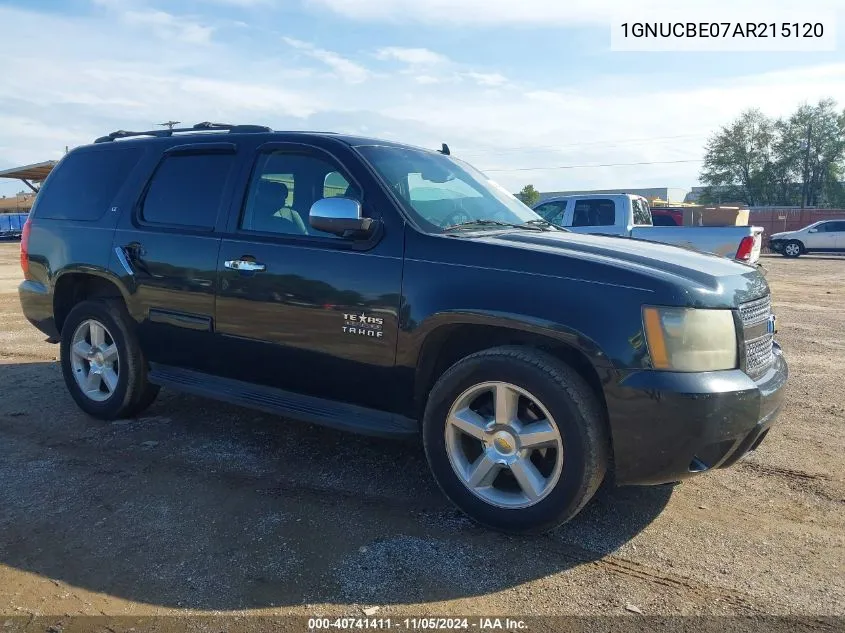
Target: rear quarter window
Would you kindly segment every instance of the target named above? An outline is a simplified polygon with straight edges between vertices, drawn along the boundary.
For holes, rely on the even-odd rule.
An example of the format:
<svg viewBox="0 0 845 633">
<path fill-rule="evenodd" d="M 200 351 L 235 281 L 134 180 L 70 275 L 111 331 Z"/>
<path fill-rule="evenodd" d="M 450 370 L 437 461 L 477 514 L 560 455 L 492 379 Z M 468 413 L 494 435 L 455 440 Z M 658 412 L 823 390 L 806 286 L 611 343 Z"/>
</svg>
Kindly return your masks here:
<svg viewBox="0 0 845 633">
<path fill-rule="evenodd" d="M 90 151 L 82 151 L 69 154 L 52 171 L 39 192 L 37 201 L 32 214 L 34 218 L 45 219 L 91 221 L 99 220 L 111 206 L 120 188 L 141 157 L 141 149 L 137 147 L 117 147 L 113 149 Z"/>
</svg>

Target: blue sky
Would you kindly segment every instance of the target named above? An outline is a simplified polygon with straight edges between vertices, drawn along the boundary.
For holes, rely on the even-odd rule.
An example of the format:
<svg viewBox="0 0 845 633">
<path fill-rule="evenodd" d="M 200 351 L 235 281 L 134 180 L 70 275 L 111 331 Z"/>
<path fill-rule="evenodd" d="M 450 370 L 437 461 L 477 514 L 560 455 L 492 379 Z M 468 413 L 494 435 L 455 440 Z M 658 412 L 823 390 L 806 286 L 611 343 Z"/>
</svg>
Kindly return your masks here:
<svg viewBox="0 0 845 633">
<path fill-rule="evenodd" d="M 373 135 L 437 148 L 441 142 L 513 191 L 530 182 L 541 190 L 662 186 L 688 187 L 697 183 L 703 144 L 710 133 L 750 106 L 774 115 L 787 114 L 802 102 L 832 96 L 845 107 L 845 39 L 840 33 L 835 53 L 631 53 L 610 51 L 610 25 L 630 3 L 613 0 L 0 0 L 4 56 L 0 81 L 0 168 L 60 157 L 66 146 L 74 147 L 115 129 L 148 129 L 168 118 L 190 123 L 206 120 L 268 124 L 277 129 L 320 129 Z M 748 1 L 745 6 L 764 22 L 770 9 L 791 7 L 790 0 Z M 637 166 L 522 170 L 526 168 L 661 161 L 691 161 Z M 746 0 L 688 2 L 713 10 L 714 20 Z M 841 0 L 805 0 L 800 6 L 834 8 L 841 23 L 845 14 Z M 0 194 L 11 195 L 22 188 L 19 183 L 0 184 Z M 669 0 L 641 0 L 636 6 L 659 6 Z"/>
</svg>

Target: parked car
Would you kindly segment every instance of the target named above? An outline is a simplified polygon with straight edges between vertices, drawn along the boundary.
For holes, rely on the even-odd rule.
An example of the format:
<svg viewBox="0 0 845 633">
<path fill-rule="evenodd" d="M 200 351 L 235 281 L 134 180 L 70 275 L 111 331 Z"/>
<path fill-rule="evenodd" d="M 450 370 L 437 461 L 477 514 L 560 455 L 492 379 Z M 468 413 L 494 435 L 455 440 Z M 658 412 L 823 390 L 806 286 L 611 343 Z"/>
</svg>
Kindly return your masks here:
<svg viewBox="0 0 845 633">
<path fill-rule="evenodd" d="M 796 231 L 776 233 L 770 237 L 770 247 L 773 252 L 780 253 L 786 257 L 794 258 L 806 253 L 821 252 L 845 252 L 845 218 L 816 222 Z"/>
<path fill-rule="evenodd" d="M 387 141 L 328 133 L 276 132 L 264 127 L 201 124 L 192 128 L 111 134 L 65 155 L 47 178 L 23 231 L 20 300 L 27 319 L 59 346 L 64 382 L 77 405 L 89 415 L 106 420 L 138 415 L 154 401 L 161 386 L 340 429 L 383 436 L 420 438 L 434 478 L 451 501 L 479 523 L 510 532 L 542 532 L 575 516 L 607 477 L 619 484 L 662 484 L 733 464 L 762 441 L 780 411 L 789 370 L 775 335 L 769 286 L 757 269 L 730 260 L 657 243 L 580 234 L 554 227 L 470 165 L 449 155 Z"/>
<path fill-rule="evenodd" d="M 28 216 L 28 213 L 0 213 L 0 238 L 20 238 L 22 233 L 23 226 Z"/>
<path fill-rule="evenodd" d="M 694 226 L 655 226 L 647 199 L 641 196 L 630 194 L 591 194 L 563 196 L 547 199 L 532 208 L 550 223 L 578 232 L 617 235 L 670 244 L 731 258 L 751 264 L 758 262 L 762 245 L 763 228 L 750 226 Z"/>
</svg>

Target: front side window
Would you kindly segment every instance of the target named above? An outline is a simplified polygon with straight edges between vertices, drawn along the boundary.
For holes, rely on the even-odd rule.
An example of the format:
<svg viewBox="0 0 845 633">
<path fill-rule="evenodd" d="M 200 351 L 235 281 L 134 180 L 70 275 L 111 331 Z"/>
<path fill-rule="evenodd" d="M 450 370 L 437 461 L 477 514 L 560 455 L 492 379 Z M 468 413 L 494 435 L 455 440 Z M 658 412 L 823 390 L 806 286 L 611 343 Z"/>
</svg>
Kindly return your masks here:
<svg viewBox="0 0 845 633">
<path fill-rule="evenodd" d="M 141 213 L 143 220 L 149 223 L 175 225 L 211 230 L 215 225 L 229 175 L 235 163 L 235 154 L 190 154 L 166 156 L 155 172 L 143 201 Z"/>
<path fill-rule="evenodd" d="M 834 222 L 829 222 L 827 225 L 827 232 L 845 232 L 845 221 L 838 221 Z"/>
<path fill-rule="evenodd" d="M 566 201 L 560 201 L 556 202 L 551 202 L 542 204 L 534 209 L 537 213 L 549 222 L 554 223 L 561 220 L 566 208 Z"/>
<path fill-rule="evenodd" d="M 527 223 L 543 223 L 543 219 L 508 191 L 468 164 L 451 156 L 414 148 L 371 145 L 356 148 L 373 167 L 382 181 L 393 191 L 423 230 L 434 234 L 454 230 L 460 225 L 473 229 L 492 228 L 514 225 L 540 229 Z"/>
<path fill-rule="evenodd" d="M 337 235 L 316 230 L 309 223 L 310 208 L 318 200 L 328 197 L 351 197 L 361 202 L 362 198 L 356 187 L 350 184 L 350 180 L 339 171 L 337 166 L 325 158 L 309 154 L 284 151 L 273 151 L 259 155 L 250 183 L 240 223 L 241 230 L 294 235 L 324 237 L 340 239 Z"/>
<path fill-rule="evenodd" d="M 576 201 L 574 208 L 572 226 L 580 227 L 583 226 L 613 226 L 615 223 L 615 205 L 612 199 L 584 199 Z"/>
</svg>

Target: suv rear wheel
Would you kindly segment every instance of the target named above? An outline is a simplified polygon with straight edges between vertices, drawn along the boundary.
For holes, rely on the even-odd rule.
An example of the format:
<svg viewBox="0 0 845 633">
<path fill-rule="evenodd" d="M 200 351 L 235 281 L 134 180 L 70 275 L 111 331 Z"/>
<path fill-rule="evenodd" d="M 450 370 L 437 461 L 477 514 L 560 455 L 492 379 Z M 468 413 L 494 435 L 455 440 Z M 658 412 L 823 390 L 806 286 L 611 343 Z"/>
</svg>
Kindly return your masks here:
<svg viewBox="0 0 845 633">
<path fill-rule="evenodd" d="M 61 366 L 67 387 L 79 407 L 88 414 L 100 419 L 109 420 L 136 415 L 152 404 L 158 393 L 158 387 L 147 382 L 147 365 L 130 325 L 130 318 L 121 302 L 104 300 L 87 300 L 76 305 L 67 317 L 62 329 L 61 346 Z"/>
<path fill-rule="evenodd" d="M 593 392 L 578 373 L 552 356 L 532 349 L 517 347 L 498 347 L 468 356 L 447 370 L 434 386 L 427 404 L 423 424 L 424 447 L 430 467 L 441 489 L 462 511 L 481 524 L 509 533 L 541 533 L 569 520 L 590 500 L 604 478 L 608 457 L 608 437 L 601 410 Z"/>
</svg>

